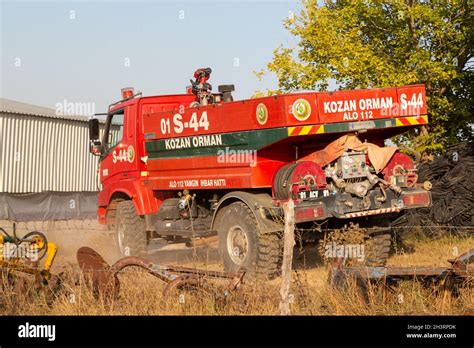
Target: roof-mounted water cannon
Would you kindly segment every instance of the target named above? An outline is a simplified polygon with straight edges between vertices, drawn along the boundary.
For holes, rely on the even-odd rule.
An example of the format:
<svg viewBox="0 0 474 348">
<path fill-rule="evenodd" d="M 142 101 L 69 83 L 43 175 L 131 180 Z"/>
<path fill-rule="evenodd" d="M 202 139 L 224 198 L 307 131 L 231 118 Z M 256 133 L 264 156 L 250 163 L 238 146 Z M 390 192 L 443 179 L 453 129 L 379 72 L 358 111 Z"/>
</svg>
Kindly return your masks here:
<svg viewBox="0 0 474 348">
<path fill-rule="evenodd" d="M 195 71 L 194 74 L 195 81 L 190 80 L 194 90 L 194 94 L 195 94 L 200 91 L 205 91 L 209 92 L 212 90 L 212 86 L 208 83 L 207 82 L 209 79 L 212 72 L 212 68 L 200 68 Z"/>
<path fill-rule="evenodd" d="M 198 102 L 200 106 L 201 105 L 207 105 L 212 102 L 212 92 L 211 94 L 212 86 L 206 81 L 208 81 L 212 72 L 212 68 L 201 68 L 194 71 L 194 76 L 195 80 L 190 80 L 192 86 L 191 87 L 192 92 L 196 97 L 197 101 L 191 105 L 196 107 Z"/>
<path fill-rule="evenodd" d="M 218 85 L 218 93 L 211 93 L 212 85 L 207 82 L 209 79 L 212 72 L 212 68 L 201 68 L 194 71 L 194 75 L 195 81 L 191 80 L 191 86 L 188 86 L 186 89 L 187 94 L 193 94 L 197 97 L 195 102 L 191 103 L 191 107 L 197 107 L 197 106 L 223 102 L 232 102 L 233 100 L 232 93 L 235 89 L 234 85 Z"/>
</svg>

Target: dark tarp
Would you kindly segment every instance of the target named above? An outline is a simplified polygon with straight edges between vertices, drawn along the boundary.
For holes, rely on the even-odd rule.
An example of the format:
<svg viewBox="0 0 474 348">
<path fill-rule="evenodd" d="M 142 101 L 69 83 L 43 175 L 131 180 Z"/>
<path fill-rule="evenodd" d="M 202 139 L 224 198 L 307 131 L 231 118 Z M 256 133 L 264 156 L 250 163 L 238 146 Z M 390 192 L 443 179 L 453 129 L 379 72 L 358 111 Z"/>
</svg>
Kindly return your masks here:
<svg viewBox="0 0 474 348">
<path fill-rule="evenodd" d="M 43 192 L 41 193 L 18 194 L 6 193 L 0 193 L 0 220 L 25 221 L 67 220 L 70 219 L 96 219 L 97 203 L 97 192 Z"/>
</svg>

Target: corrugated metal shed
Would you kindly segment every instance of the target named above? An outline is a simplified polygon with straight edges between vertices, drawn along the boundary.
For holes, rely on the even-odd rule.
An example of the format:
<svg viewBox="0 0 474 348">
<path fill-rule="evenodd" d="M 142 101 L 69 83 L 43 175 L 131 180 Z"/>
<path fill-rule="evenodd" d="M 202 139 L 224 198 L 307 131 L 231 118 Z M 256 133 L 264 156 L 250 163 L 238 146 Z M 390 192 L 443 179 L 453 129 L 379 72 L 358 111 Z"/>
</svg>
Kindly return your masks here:
<svg viewBox="0 0 474 348">
<path fill-rule="evenodd" d="M 86 116 L 71 116 L 58 114 L 54 109 L 39 106 L 7 99 L 3 98 L 0 98 L 0 112 L 5 113 L 36 116 L 41 116 L 51 118 L 57 118 L 61 119 L 82 121 L 86 122 L 89 118 Z"/>
<path fill-rule="evenodd" d="M 28 193 L 49 191 L 70 192 L 97 191 L 97 179 L 96 174 L 98 158 L 89 154 L 87 117 L 81 116 L 57 116 L 54 110 L 0 98 L 0 192 L 11 193 Z"/>
</svg>

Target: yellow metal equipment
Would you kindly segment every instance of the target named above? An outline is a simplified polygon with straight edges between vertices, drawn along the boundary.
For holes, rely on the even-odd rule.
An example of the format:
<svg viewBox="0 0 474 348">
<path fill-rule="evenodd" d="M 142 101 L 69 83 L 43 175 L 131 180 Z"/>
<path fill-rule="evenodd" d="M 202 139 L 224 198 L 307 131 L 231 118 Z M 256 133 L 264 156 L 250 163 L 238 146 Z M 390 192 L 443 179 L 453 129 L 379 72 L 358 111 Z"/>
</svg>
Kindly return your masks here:
<svg viewBox="0 0 474 348">
<path fill-rule="evenodd" d="M 50 270 L 55 258 L 58 248 L 54 243 L 48 242 L 46 237 L 43 233 L 36 231 L 30 232 L 22 237 L 18 237 L 16 233 L 16 227 L 13 223 L 13 235 L 8 234 L 5 229 L 0 228 L 0 268 L 3 275 L 11 275 L 16 271 L 25 273 L 35 275 L 38 281 L 43 285 L 47 284 L 51 276 Z M 43 266 L 41 266 L 41 262 L 44 258 Z"/>
</svg>

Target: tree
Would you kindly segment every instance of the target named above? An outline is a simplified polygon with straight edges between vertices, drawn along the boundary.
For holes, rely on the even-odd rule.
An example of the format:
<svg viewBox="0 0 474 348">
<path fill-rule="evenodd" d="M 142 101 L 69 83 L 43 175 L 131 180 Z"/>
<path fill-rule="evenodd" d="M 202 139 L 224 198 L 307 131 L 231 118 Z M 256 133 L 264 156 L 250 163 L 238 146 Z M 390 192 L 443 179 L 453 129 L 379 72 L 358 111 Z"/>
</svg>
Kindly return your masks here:
<svg viewBox="0 0 474 348">
<path fill-rule="evenodd" d="M 474 2 L 470 0 L 434 0 L 430 1 L 412 0 L 346 0 L 326 1 L 320 7 L 316 1 L 303 0 L 302 9 L 299 14 L 285 21 L 284 26 L 299 40 L 295 48 L 279 47 L 274 52 L 272 61 L 267 66 L 269 71 L 276 73 L 280 89 L 285 92 L 299 90 L 327 90 L 329 81 L 333 80 L 340 89 L 375 88 L 421 83 L 426 85 L 430 124 L 421 131 L 417 130 L 400 137 L 395 141 L 409 143 L 419 151 L 441 150 L 447 145 L 472 137 L 473 129 L 473 39 L 474 23 L 472 11 Z"/>
</svg>

